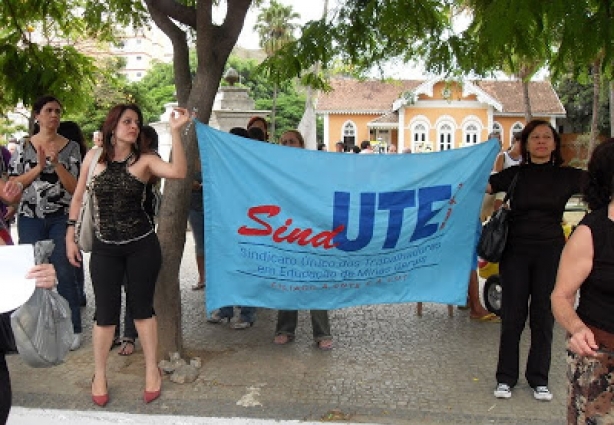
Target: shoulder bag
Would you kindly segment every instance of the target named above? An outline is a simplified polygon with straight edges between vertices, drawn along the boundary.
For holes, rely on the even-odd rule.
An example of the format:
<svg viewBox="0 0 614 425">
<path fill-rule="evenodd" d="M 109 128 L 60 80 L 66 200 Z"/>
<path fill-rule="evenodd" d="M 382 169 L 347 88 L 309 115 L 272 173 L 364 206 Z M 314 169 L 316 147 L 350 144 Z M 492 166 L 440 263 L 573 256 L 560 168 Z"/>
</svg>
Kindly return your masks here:
<svg viewBox="0 0 614 425">
<path fill-rule="evenodd" d="M 83 199 L 75 229 L 75 241 L 83 252 L 90 252 L 92 248 L 93 242 L 95 235 L 93 215 L 93 198 L 91 184 L 94 170 L 102 152 L 102 148 L 97 148 L 90 163 L 86 185 L 86 189 L 83 195 Z"/>
<path fill-rule="evenodd" d="M 483 259 L 494 263 L 499 262 L 506 244 L 508 233 L 509 218 L 511 213 L 510 204 L 519 175 L 519 171 L 510 184 L 502 205 L 484 225 L 480 237 L 477 248 L 477 255 Z"/>
</svg>

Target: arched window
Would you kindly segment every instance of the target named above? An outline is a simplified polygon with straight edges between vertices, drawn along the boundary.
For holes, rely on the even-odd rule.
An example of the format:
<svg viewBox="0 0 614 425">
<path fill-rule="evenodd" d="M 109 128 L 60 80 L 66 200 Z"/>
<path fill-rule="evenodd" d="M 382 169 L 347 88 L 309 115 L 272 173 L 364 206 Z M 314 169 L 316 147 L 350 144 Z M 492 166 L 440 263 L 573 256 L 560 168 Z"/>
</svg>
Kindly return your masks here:
<svg viewBox="0 0 614 425">
<path fill-rule="evenodd" d="M 513 136 L 515 132 L 522 132 L 522 131 L 524 127 L 523 123 L 517 122 L 512 126 L 510 136 L 510 144 L 513 139 Z"/>
<path fill-rule="evenodd" d="M 428 125 L 423 122 L 417 122 L 412 125 L 411 132 L 411 146 L 412 152 L 423 152 L 426 148 L 426 143 L 428 139 L 427 135 L 428 133 Z"/>
<path fill-rule="evenodd" d="M 463 132 L 463 146 L 469 146 L 477 144 L 479 140 L 479 128 L 477 124 L 472 122 L 469 122 L 464 125 Z"/>
<path fill-rule="evenodd" d="M 503 129 L 502 125 L 498 122 L 494 122 L 493 124 L 493 128 L 492 132 L 496 132 L 500 134 L 501 139 L 501 143 L 505 142 L 504 141 L 504 136 Z"/>
<path fill-rule="evenodd" d="M 440 151 L 453 149 L 454 144 L 454 132 L 453 125 L 447 122 L 443 122 L 438 125 L 437 132 L 438 148 Z"/>
<path fill-rule="evenodd" d="M 342 131 L 343 131 L 342 139 L 346 147 L 351 147 L 356 144 L 356 126 L 353 122 L 349 121 L 344 124 Z"/>
</svg>

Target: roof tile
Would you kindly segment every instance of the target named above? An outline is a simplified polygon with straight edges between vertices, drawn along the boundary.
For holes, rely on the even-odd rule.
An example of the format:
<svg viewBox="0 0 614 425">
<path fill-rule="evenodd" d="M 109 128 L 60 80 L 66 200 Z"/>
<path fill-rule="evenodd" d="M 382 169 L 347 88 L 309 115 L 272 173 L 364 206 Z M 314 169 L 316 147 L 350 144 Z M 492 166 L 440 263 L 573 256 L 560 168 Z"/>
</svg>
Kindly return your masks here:
<svg viewBox="0 0 614 425">
<path fill-rule="evenodd" d="M 317 107 L 318 112 L 334 111 L 361 112 L 371 112 L 375 114 L 385 114 L 391 111 L 393 102 L 399 98 L 403 92 L 414 89 L 424 82 L 423 80 L 374 80 L 334 79 L 330 82 L 332 90 L 319 96 Z M 502 113 L 524 114 L 524 104 L 522 94 L 522 87 L 520 81 L 477 80 L 472 82 L 503 105 Z M 565 115 L 565 110 L 551 84 L 547 81 L 531 81 L 529 88 L 529 93 L 533 115 Z"/>
</svg>

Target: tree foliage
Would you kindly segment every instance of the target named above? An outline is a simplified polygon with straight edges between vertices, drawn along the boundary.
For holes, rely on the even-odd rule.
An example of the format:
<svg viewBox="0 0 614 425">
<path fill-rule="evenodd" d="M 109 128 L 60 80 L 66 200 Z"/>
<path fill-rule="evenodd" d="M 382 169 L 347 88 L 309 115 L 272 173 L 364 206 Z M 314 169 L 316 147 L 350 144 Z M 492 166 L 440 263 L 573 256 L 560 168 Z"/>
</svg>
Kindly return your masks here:
<svg viewBox="0 0 614 425">
<path fill-rule="evenodd" d="M 76 110 L 84 106 L 89 98 L 88 94 L 95 83 L 97 70 L 93 60 L 79 50 L 78 43 L 85 39 L 109 41 L 113 39 L 116 26 L 142 22 L 144 9 L 139 1 L 119 0 L 105 2 L 98 0 L 74 0 L 58 1 L 36 0 L 3 0 L 0 4 L 0 108 L 12 107 L 20 102 L 27 106 L 32 104 L 35 99 L 44 94 L 54 94 L 62 101 L 66 110 Z"/>
<path fill-rule="evenodd" d="M 274 56 L 266 60 L 263 66 L 275 81 L 282 81 L 297 77 L 302 78 L 304 84 L 317 88 L 327 88 L 325 79 L 318 73 L 313 72 L 315 63 L 320 63 L 320 68 L 325 75 L 340 62 L 350 65 L 355 73 L 364 73 L 393 59 L 408 61 L 421 59 L 427 50 L 437 51 L 443 60 L 433 62 L 446 69 L 454 56 L 451 52 L 445 53 L 443 48 L 434 49 L 433 45 L 449 47 L 456 44 L 450 41 L 451 29 L 451 1 L 423 0 L 409 2 L 398 0 L 347 0 L 325 18 L 307 23 L 302 29 L 301 35 L 296 41 L 288 43 Z"/>
<path fill-rule="evenodd" d="M 586 133 L 590 132 L 593 99 L 594 95 L 593 90 L 593 83 L 590 81 L 579 81 L 570 75 L 564 77 L 555 85 L 555 89 L 567 113 L 566 120 L 571 132 L 578 133 Z M 607 94 L 607 87 L 604 87 L 601 96 L 598 130 L 601 135 L 606 135 L 610 134 L 610 123 L 608 111 L 610 106 Z"/>
<path fill-rule="evenodd" d="M 74 121 L 80 125 L 88 143 L 91 143 L 91 134 L 95 131 L 100 130 L 108 112 L 113 106 L 119 103 L 135 103 L 140 106 L 146 123 L 157 121 L 162 112 L 148 87 L 135 83 L 131 83 L 120 71 L 125 65 L 125 60 L 121 58 L 110 57 L 100 62 L 98 70 L 94 76 L 94 84 L 92 90 L 85 99 L 84 106 L 76 110 L 68 110 L 63 119 Z"/>
<path fill-rule="evenodd" d="M 260 39 L 260 45 L 265 51 L 268 56 L 273 54 L 287 43 L 295 39 L 294 33 L 300 26 L 294 21 L 301 16 L 293 10 L 292 6 L 286 6 L 275 0 L 271 0 L 270 5 L 262 9 L 258 15 L 256 23 L 254 27 L 258 34 Z"/>
</svg>

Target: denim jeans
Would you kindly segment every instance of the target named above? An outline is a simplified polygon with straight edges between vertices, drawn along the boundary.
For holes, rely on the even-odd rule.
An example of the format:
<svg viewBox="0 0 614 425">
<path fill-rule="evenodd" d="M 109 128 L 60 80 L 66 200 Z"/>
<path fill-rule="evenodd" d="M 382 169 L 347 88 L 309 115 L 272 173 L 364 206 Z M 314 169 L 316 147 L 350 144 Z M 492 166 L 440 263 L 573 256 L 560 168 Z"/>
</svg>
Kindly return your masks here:
<svg viewBox="0 0 614 425">
<path fill-rule="evenodd" d="M 73 329 L 75 333 L 81 333 L 82 331 L 80 304 L 74 269 L 67 259 L 65 240 L 67 215 L 59 214 L 50 217 L 42 218 L 31 218 L 23 216 L 19 216 L 18 221 L 18 235 L 20 244 L 33 244 L 38 241 L 50 239 L 54 242 L 55 246 L 50 258 L 50 263 L 54 265 L 58 281 L 58 293 L 66 299 L 71 309 Z"/>
<path fill-rule="evenodd" d="M 256 307 L 250 307 L 240 306 L 240 320 L 244 322 L 252 323 L 256 321 L 255 320 Z M 223 318 L 228 318 L 228 319 L 232 318 L 234 314 L 232 306 L 228 306 L 220 309 L 220 317 Z"/>
</svg>

